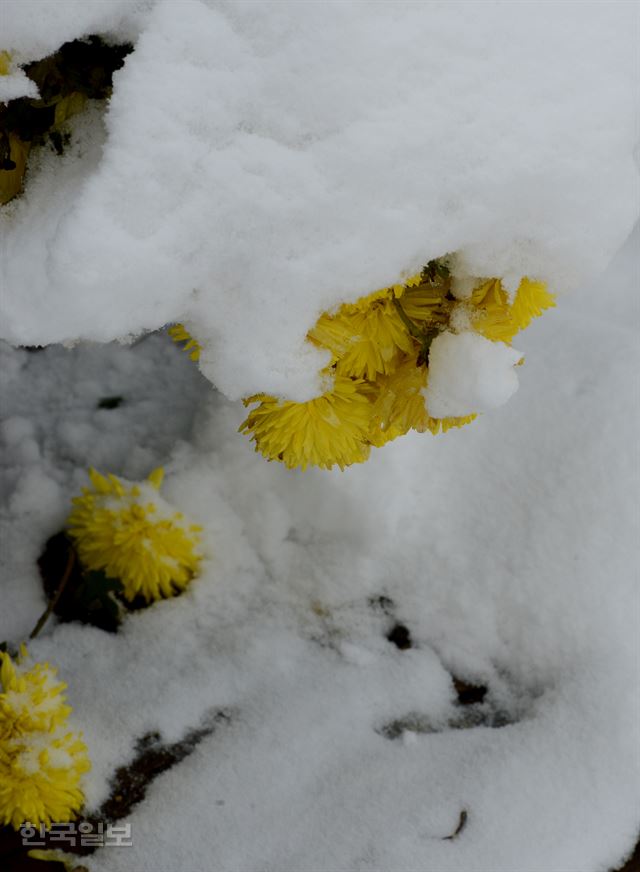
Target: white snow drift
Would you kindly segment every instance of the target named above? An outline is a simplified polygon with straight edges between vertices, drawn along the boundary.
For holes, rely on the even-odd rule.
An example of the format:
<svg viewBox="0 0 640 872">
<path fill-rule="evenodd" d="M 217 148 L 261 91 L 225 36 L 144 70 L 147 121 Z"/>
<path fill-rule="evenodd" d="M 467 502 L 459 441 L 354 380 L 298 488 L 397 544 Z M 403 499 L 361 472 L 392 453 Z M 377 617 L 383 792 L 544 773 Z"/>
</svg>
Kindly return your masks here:
<svg viewBox="0 0 640 872">
<path fill-rule="evenodd" d="M 638 178 L 633 162 L 635 94 L 635 5 L 623 3 L 330 3 L 201 2 L 197 0 L 101 3 L 5 1 L 2 42 L 24 59 L 50 52 L 62 41 L 93 33 L 136 42 L 116 80 L 104 123 L 80 124 L 75 150 L 32 166 L 25 194 L 2 217 L 3 335 L 13 343 L 35 344 L 83 338 L 105 341 L 186 319 L 206 344 L 202 370 L 231 399 L 262 390 L 300 400 L 317 393 L 321 356 L 305 346 L 304 336 L 321 311 L 400 279 L 433 258 L 455 251 L 463 274 L 504 277 L 512 289 L 522 275 L 549 281 L 552 291 L 563 291 L 601 270 L 628 233 L 638 210 Z"/>
</svg>

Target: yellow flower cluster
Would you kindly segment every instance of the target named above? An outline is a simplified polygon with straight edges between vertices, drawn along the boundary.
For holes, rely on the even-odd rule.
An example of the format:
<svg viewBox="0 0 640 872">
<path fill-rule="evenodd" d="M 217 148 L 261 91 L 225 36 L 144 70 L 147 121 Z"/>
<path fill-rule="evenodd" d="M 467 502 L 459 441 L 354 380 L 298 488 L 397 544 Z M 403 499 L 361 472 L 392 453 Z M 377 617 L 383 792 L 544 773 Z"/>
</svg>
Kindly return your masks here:
<svg viewBox="0 0 640 872">
<path fill-rule="evenodd" d="M 0 653 L 0 825 L 12 825 L 17 830 L 26 820 L 37 826 L 68 821 L 74 818 L 84 801 L 80 783 L 82 774 L 91 768 L 87 750 L 80 734 L 69 731 L 66 724 L 71 708 L 65 704 L 63 692 L 67 685 L 55 679 L 56 671 L 47 663 L 37 663 L 30 668 L 26 665 L 27 652 L 23 645 L 18 661 L 14 663 L 7 653 Z"/>
<path fill-rule="evenodd" d="M 489 339 L 509 343 L 515 334 L 555 301 L 543 283 L 523 279 L 512 301 L 498 278 L 481 281 L 467 300 L 459 300 L 453 295 L 451 274 L 444 263 L 431 262 L 422 272 L 402 284 L 387 288 L 340 307 L 335 313 L 323 313 L 307 336 L 310 342 L 330 352 L 333 359 L 323 376 L 333 381 L 322 395 L 305 403 L 283 402 L 272 396 L 258 395 L 245 400 L 245 404 L 259 403 L 242 424 L 240 431 L 251 434 L 257 450 L 270 460 L 278 460 L 291 468 L 346 466 L 366 460 L 371 446 L 379 447 L 411 430 L 436 434 L 471 422 L 476 416 L 436 419 L 427 413 L 423 392 L 427 385 L 429 344 L 442 331 L 462 322 Z"/>
<path fill-rule="evenodd" d="M 171 596 L 185 587 L 197 571 L 201 558 L 198 550 L 200 527 L 188 522 L 180 512 L 176 512 L 160 497 L 159 492 L 164 473 L 160 467 L 153 472 L 145 482 L 134 484 L 120 479 L 114 475 L 103 476 L 92 468 L 89 473 L 93 488 L 83 488 L 83 495 L 73 499 L 74 507 L 67 521 L 67 528 L 74 541 L 81 563 L 90 570 L 102 570 L 108 577 L 121 580 L 123 587 L 123 595 L 129 602 L 139 597 L 149 601 Z"/>
<path fill-rule="evenodd" d="M 323 312 L 306 338 L 317 347 L 331 352 L 331 363 L 321 374 L 327 386 L 323 394 L 307 402 L 297 403 L 261 393 L 245 399 L 245 405 L 258 404 L 248 415 L 239 430 L 250 434 L 257 448 L 267 459 L 280 461 L 290 468 L 347 466 L 367 460 L 371 446 L 379 447 L 411 430 L 436 434 L 471 422 L 476 416 L 436 419 L 429 415 L 424 397 L 428 376 L 429 343 L 443 330 L 472 329 L 488 339 L 508 343 L 537 316 L 556 303 L 544 284 L 523 278 L 512 300 L 498 278 L 479 280 L 468 299 L 459 299 L 453 293 L 451 273 L 444 261 L 431 261 L 419 274 L 398 285 L 378 290 L 352 303 L 345 303 L 335 312 Z M 173 340 L 183 344 L 193 360 L 199 359 L 201 346 L 180 323 L 168 329 Z"/>
</svg>

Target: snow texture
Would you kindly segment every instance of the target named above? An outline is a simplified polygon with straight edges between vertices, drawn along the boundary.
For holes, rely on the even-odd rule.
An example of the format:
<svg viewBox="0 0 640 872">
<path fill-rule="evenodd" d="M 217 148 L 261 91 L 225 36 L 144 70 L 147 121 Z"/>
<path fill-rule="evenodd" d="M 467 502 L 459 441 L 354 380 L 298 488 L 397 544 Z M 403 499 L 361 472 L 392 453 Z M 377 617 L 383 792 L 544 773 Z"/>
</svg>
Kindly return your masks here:
<svg viewBox="0 0 640 872">
<path fill-rule="evenodd" d="M 154 0 L 57 0 L 2 0 L 0 7 L 0 38 L 3 50 L 10 50 L 15 63 L 25 63 L 39 59 L 55 52 L 63 43 L 99 33 L 114 40 L 125 41 L 136 38 L 146 12 L 153 6 Z"/>
<path fill-rule="evenodd" d="M 467 331 L 457 334 L 446 331 L 435 338 L 431 344 L 429 354 L 428 385 L 423 392 L 429 414 L 434 418 L 460 417 L 496 408 L 506 403 L 518 388 L 518 378 L 514 368 L 522 359 L 522 353 L 504 343 L 491 341 L 476 333 Z"/>
<path fill-rule="evenodd" d="M 301 400 L 318 394 L 322 356 L 304 341 L 320 312 L 415 273 L 429 259 L 457 251 L 460 275 L 501 276 L 512 291 L 521 276 L 548 281 L 552 291 L 565 291 L 602 270 L 638 215 L 638 177 L 634 163 L 638 6 L 628 3 L 393 3 L 203 2 L 199 0 L 83 3 L 78 0 L 4 0 L 2 40 L 21 59 L 40 56 L 66 40 L 92 33 L 135 40 L 135 49 L 116 75 L 103 129 L 77 120 L 74 147 L 61 159 L 52 156 L 31 168 L 26 192 L 2 217 L 3 336 L 15 345 L 120 338 L 184 320 L 205 346 L 201 369 L 230 400 L 262 391 Z"/>
<path fill-rule="evenodd" d="M 135 479 L 166 462 L 165 498 L 204 526 L 204 571 L 184 595 L 130 615 L 117 637 L 83 625 L 50 625 L 30 647 L 35 658 L 51 660 L 68 683 L 75 727 L 84 731 L 94 765 L 85 785 L 91 809 L 106 798 L 110 774 L 132 759 L 135 738 L 155 729 L 171 742 L 225 710 L 230 717 L 184 761 L 157 779 L 131 815 L 133 847 L 106 849 L 84 860 L 93 872 L 173 872 L 177 869 L 255 870 L 423 870 L 429 872 L 601 872 L 618 866 L 638 835 L 640 697 L 637 562 L 638 297 L 638 232 L 608 271 L 535 324 L 519 339 L 528 360 L 521 377 L 527 388 L 503 412 L 437 438 L 415 433 L 375 452 L 368 464 L 342 472 L 295 472 L 265 461 L 235 432 L 244 410 L 217 394 L 165 334 L 153 335 L 130 347 L 89 345 L 29 352 L 3 346 L 1 374 L 3 394 L 2 609 L 0 638 L 24 639 L 45 604 L 34 561 L 48 536 L 59 530 L 90 465 Z M 486 701 L 467 710 L 456 704 L 451 674 L 490 687 Z M 402 652 L 385 638 L 396 621 L 408 626 L 414 646 Z M 118 409 L 96 409 L 100 397 L 123 395 Z M 443 838 L 454 831 L 464 808 L 468 824 L 453 842 Z"/>
<path fill-rule="evenodd" d="M 638 213 L 638 176 L 634 165 L 637 5 L 626 3 L 340 3 L 3 0 L 1 46 L 23 63 L 89 33 L 134 42 L 107 107 L 96 104 L 72 120 L 72 143 L 62 157 L 33 150 L 25 192 L 0 215 L 3 336 L 13 345 L 60 343 L 38 351 L 0 343 L 2 640 L 23 641 L 46 606 L 36 562 L 47 539 L 61 529 L 90 466 L 134 480 L 165 464 L 164 498 L 203 527 L 203 571 L 183 595 L 129 615 L 117 635 L 51 620 L 29 649 L 58 667 L 94 763 L 85 784 L 89 811 L 106 799 L 114 770 L 133 760 L 135 741 L 150 730 L 173 742 L 225 711 L 229 717 L 186 759 L 158 778 L 132 813 L 133 847 L 105 849 L 84 860 L 92 872 L 173 872 L 177 869 L 373 872 L 602 872 L 618 865 L 637 839 L 640 814 L 640 664 L 638 567 L 638 230 L 603 277 L 602 270 L 626 237 Z M 367 464 L 340 471 L 292 471 L 260 457 L 236 430 L 245 413 L 237 398 L 260 390 L 300 399 L 316 394 L 322 357 L 303 338 L 321 311 L 391 283 L 447 252 L 455 252 L 456 294 L 468 293 L 470 276 L 502 276 L 512 291 L 521 276 L 548 281 L 553 292 L 577 288 L 516 340 L 528 360 L 520 374 L 524 388 L 506 409 L 439 437 L 414 433 L 375 451 Z M 202 372 L 161 332 L 138 335 L 183 320 L 203 344 Z M 484 703 L 458 705 L 452 676 L 489 687 Z M 413 646 L 402 651 L 387 639 L 396 623 L 407 626 Z M 435 374 L 460 385 L 456 366 L 437 367 Z M 457 838 L 448 840 L 465 810 L 468 822 Z M 100 408 L 101 398 L 122 396 L 117 408 Z"/>
<path fill-rule="evenodd" d="M 27 77 L 23 70 L 18 69 L 7 75 L 0 75 L 0 102 L 7 102 L 17 98 L 24 97 L 38 98 L 39 94 L 38 89 L 34 82 Z"/>
</svg>

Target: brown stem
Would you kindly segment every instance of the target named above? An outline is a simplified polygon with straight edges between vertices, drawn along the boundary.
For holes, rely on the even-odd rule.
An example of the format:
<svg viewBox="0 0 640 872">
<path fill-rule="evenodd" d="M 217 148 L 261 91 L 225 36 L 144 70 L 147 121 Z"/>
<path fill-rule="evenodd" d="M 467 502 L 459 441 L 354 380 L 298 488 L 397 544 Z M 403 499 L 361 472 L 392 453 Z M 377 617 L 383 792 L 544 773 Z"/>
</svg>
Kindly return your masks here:
<svg viewBox="0 0 640 872">
<path fill-rule="evenodd" d="M 58 602 L 70 578 L 75 561 L 75 551 L 70 547 L 66 566 L 62 578 L 58 587 L 43 613 L 34 628 L 30 634 L 29 638 L 32 639 L 36 637 L 45 624 Z"/>
<path fill-rule="evenodd" d="M 460 813 L 458 825 L 452 834 L 443 838 L 443 840 L 447 840 L 452 841 L 456 839 L 461 833 L 465 827 L 467 823 L 468 817 L 468 813 L 466 809 L 462 809 Z"/>
</svg>

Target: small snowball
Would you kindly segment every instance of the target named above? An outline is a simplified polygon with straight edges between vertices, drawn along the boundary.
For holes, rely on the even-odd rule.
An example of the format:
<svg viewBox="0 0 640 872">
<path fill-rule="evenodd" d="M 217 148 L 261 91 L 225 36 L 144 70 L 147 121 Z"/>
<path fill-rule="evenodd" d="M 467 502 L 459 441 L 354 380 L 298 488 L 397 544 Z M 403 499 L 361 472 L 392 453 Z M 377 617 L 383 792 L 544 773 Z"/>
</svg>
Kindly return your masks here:
<svg viewBox="0 0 640 872">
<path fill-rule="evenodd" d="M 429 414 L 436 418 L 459 417 L 501 406 L 514 394 L 518 387 L 518 380 L 514 367 L 522 358 L 522 354 L 504 343 L 491 341 L 471 331 L 458 334 L 444 332 L 433 341 L 430 348 L 428 385 L 424 393 Z"/>
<path fill-rule="evenodd" d="M 37 99 L 39 96 L 39 91 L 37 85 L 31 80 L 26 75 L 22 70 L 17 70 L 9 75 L 4 76 L 0 76 L 0 102 L 8 102 L 17 98 L 28 97 Z"/>
</svg>

